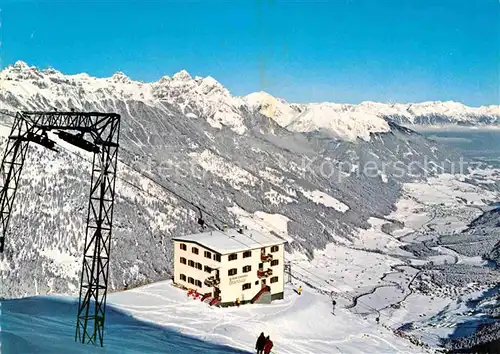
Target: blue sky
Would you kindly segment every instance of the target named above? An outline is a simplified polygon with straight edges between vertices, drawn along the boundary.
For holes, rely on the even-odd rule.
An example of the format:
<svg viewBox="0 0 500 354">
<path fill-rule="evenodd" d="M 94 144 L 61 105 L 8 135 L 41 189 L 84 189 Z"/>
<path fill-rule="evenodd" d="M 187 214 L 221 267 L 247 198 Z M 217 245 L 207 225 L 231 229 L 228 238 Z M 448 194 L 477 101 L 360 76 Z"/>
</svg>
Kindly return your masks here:
<svg viewBox="0 0 500 354">
<path fill-rule="evenodd" d="M 3 66 L 22 60 L 43 68 L 51 66 L 65 73 L 87 72 L 97 76 L 110 76 L 117 71 L 123 71 L 133 79 L 151 82 L 186 68 L 192 75 L 213 76 L 237 96 L 263 90 L 292 102 L 329 101 L 356 103 L 365 100 L 399 102 L 434 100 L 455 100 L 474 106 L 499 103 L 500 37 L 500 2 L 496 0 L 363 0 L 297 1 L 261 0 L 217 1 L 105 1 L 46 1 L 0 0 L 3 39 L 0 51 Z"/>
</svg>

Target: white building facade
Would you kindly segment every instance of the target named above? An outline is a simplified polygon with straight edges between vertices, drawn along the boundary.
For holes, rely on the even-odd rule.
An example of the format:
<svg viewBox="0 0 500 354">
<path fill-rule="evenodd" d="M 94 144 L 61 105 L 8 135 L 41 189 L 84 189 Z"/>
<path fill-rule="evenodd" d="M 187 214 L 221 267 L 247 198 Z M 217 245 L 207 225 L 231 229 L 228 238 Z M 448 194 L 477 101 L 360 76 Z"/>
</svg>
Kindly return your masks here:
<svg viewBox="0 0 500 354">
<path fill-rule="evenodd" d="M 265 235 L 254 230 L 235 230 L 231 229 L 226 231 L 212 231 L 174 238 L 174 282 L 187 288 L 195 290 L 202 294 L 210 294 L 211 297 L 218 298 L 221 306 L 232 305 L 238 299 L 242 304 L 257 301 L 263 293 L 270 294 L 270 300 L 282 299 L 284 291 L 284 245 L 286 241 L 281 238 L 271 235 Z"/>
</svg>

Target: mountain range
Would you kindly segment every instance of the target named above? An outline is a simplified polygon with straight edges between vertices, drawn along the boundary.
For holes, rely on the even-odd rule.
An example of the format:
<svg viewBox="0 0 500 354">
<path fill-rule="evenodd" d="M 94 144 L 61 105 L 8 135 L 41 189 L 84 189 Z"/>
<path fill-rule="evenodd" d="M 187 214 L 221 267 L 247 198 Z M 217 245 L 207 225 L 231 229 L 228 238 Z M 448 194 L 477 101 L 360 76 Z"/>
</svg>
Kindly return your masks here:
<svg viewBox="0 0 500 354">
<path fill-rule="evenodd" d="M 405 125 L 432 125 L 455 124 L 461 125 L 500 124 L 500 106 L 469 107 L 457 102 L 387 103 L 365 102 L 356 105 L 333 103 L 290 104 L 265 92 L 258 92 L 240 97 L 232 96 L 229 91 L 212 77 L 193 77 L 184 69 L 171 77 L 165 76 L 156 82 L 146 83 L 132 80 L 120 71 L 108 78 L 100 78 L 92 77 L 87 74 L 65 75 L 54 69 L 40 70 L 19 61 L 1 71 L 3 98 L 7 110 L 23 103 L 34 109 L 45 107 L 57 97 L 62 96 L 57 108 L 62 109 L 64 105 L 84 108 L 82 98 L 100 100 L 140 101 L 148 105 L 163 103 L 176 105 L 187 118 L 204 117 L 211 126 L 219 128 L 223 125 L 229 127 L 238 134 L 242 134 L 249 128 L 245 125 L 243 111 L 260 113 L 292 132 L 306 132 L 323 131 L 334 137 L 346 140 L 368 139 L 370 133 L 386 132 L 390 130 L 387 121 Z"/>
</svg>

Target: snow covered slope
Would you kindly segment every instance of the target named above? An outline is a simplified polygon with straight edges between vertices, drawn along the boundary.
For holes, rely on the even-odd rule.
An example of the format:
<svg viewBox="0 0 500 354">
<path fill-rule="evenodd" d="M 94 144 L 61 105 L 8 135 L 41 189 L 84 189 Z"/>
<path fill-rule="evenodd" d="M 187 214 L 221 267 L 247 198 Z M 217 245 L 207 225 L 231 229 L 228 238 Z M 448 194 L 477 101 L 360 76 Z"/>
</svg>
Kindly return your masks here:
<svg viewBox="0 0 500 354">
<path fill-rule="evenodd" d="M 422 353 L 422 349 L 412 345 L 383 327 L 378 327 L 374 321 L 368 322 L 344 309 L 337 309 L 335 316 L 331 314 L 331 305 L 329 296 L 321 295 L 306 287 L 301 296 L 297 295 L 291 287 L 286 288 L 284 300 L 274 302 L 270 305 L 262 305 L 242 306 L 238 308 L 211 308 L 205 303 L 186 297 L 185 292 L 171 286 L 171 282 L 161 282 L 129 291 L 112 294 L 108 298 L 112 305 L 130 312 L 139 319 L 177 328 L 182 334 L 192 336 L 230 346 L 238 349 L 252 351 L 257 337 L 262 331 L 274 341 L 273 353 L 287 354 L 306 353 L 314 354 L 321 353 Z"/>
<path fill-rule="evenodd" d="M 215 308 L 186 296 L 185 292 L 172 286 L 171 281 L 165 281 L 127 291 L 110 294 L 108 300 L 104 339 L 104 348 L 74 343 L 74 318 L 77 308 L 77 299 L 58 296 L 54 297 L 43 296 L 3 301 L 0 339 L 2 354 L 37 353 L 54 354 L 63 352 L 80 353 L 174 353 L 185 354 L 197 353 L 210 354 L 232 353 L 237 354 L 253 353 L 257 336 L 263 332 L 274 341 L 273 354 L 368 353 L 423 353 L 422 349 L 413 345 L 372 321 L 366 321 L 344 309 L 337 309 L 335 316 L 331 314 L 330 299 L 306 287 L 300 297 L 290 288 L 286 289 L 285 299 L 266 305 L 243 306 L 239 308 Z"/>
</svg>

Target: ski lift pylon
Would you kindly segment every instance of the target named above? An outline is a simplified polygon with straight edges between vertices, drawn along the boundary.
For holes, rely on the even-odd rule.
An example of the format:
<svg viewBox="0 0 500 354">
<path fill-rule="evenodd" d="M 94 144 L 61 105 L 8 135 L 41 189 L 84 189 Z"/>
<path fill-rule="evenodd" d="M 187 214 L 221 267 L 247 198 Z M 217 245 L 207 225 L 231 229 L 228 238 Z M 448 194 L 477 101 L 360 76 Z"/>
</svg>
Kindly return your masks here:
<svg viewBox="0 0 500 354">
<path fill-rule="evenodd" d="M 206 228 L 205 227 L 205 221 L 204 221 L 202 212 L 200 208 L 198 206 L 197 208 L 199 212 L 198 224 L 199 224 L 202 229 Z"/>
</svg>

